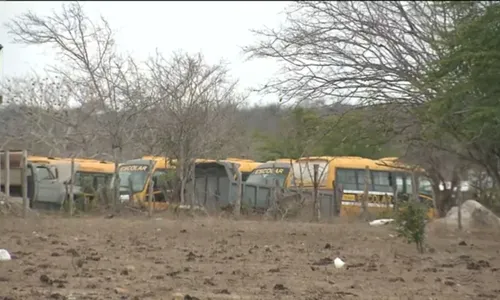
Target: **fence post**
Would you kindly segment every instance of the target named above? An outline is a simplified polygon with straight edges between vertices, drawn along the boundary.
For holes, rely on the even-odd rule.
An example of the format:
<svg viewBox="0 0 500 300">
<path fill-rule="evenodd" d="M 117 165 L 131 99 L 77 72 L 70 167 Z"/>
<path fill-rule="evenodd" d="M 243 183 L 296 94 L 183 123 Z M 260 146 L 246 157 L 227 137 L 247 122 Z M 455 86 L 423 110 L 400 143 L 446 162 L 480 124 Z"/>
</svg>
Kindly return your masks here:
<svg viewBox="0 0 500 300">
<path fill-rule="evenodd" d="M 2 183 L 2 177 L 3 173 L 2 168 L 2 161 L 4 154 L 4 152 L 1 148 L 0 150 L 0 194 L 2 191 L 1 187 Z"/>
<path fill-rule="evenodd" d="M 330 201 L 329 210 L 329 220 L 331 221 L 335 215 L 336 213 L 336 189 L 335 182 L 333 179 L 332 184 L 332 196 Z"/>
<path fill-rule="evenodd" d="M 153 160 L 150 160 L 149 165 L 149 178 L 150 178 L 149 182 L 148 191 L 148 200 L 147 198 L 148 204 L 148 217 L 151 217 L 153 213 L 153 196 L 154 188 L 153 171 L 154 163 L 153 165 Z"/>
<path fill-rule="evenodd" d="M 68 211 L 70 218 L 73 214 L 74 208 L 74 195 L 73 190 L 74 186 L 75 174 L 75 163 L 74 156 L 71 157 L 70 176 L 69 196 L 69 203 L 68 205 L 69 209 L 69 213 Z"/>
<path fill-rule="evenodd" d="M 398 205 L 399 207 L 398 198 L 398 191 L 397 182 L 396 180 L 393 180 L 392 184 L 393 198 L 393 211 L 396 212 L 398 211 Z"/>
<path fill-rule="evenodd" d="M 4 188 L 6 197 L 10 197 L 10 152 L 11 151 L 7 150 L 4 152 L 5 158 L 5 179 Z"/>
<path fill-rule="evenodd" d="M 362 210 L 361 215 L 365 219 L 368 215 L 369 188 L 370 184 L 370 171 L 368 166 L 365 167 L 364 186 L 364 192 L 361 205 Z"/>
<path fill-rule="evenodd" d="M 457 198 L 458 220 L 458 228 L 461 232 L 462 230 L 462 211 L 461 211 L 463 199 L 463 193 L 461 187 L 461 178 L 459 175 L 458 181 L 459 183 L 457 189 L 457 195 L 456 200 Z"/>
<path fill-rule="evenodd" d="M 198 200 L 196 196 L 197 195 L 196 190 L 196 173 L 195 175 L 196 169 L 196 163 L 197 162 L 193 161 L 191 171 L 191 189 L 192 187 L 191 196 L 191 201 L 193 206 L 198 206 L 200 205 Z"/>
<path fill-rule="evenodd" d="M 242 188 L 242 176 L 241 172 L 236 164 L 233 164 L 233 169 L 237 175 L 237 184 L 236 199 L 234 207 L 234 213 L 236 218 L 239 218 L 241 213 L 241 208 Z"/>
<path fill-rule="evenodd" d="M 342 203 L 344 188 L 342 184 L 339 184 L 336 188 L 336 212 L 335 212 L 337 216 L 341 216 L 342 207 Z"/>
<path fill-rule="evenodd" d="M 313 216 L 315 216 L 315 221 L 320 221 L 321 216 L 320 215 L 320 207 L 318 199 L 318 188 L 319 184 L 318 179 L 319 165 L 314 163 L 313 167 L 314 173 L 313 181 L 314 179 L 313 186 L 313 201 L 314 205 Z"/>
<path fill-rule="evenodd" d="M 23 149 L 22 154 L 22 158 L 21 163 L 22 163 L 21 167 L 22 179 L 22 191 L 23 211 L 23 217 L 26 218 L 28 213 L 29 207 L 29 202 L 27 192 L 27 184 L 28 186 L 27 177 L 27 172 L 28 158 L 27 151 Z"/>
</svg>

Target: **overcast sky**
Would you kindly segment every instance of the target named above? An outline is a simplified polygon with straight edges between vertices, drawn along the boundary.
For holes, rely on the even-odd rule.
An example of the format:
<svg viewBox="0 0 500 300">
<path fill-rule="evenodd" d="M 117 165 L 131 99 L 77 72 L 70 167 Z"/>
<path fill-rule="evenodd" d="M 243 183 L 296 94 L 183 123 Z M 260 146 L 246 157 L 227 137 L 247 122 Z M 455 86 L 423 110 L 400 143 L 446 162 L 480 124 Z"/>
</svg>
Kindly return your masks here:
<svg viewBox="0 0 500 300">
<path fill-rule="evenodd" d="M 191 52 L 201 51 L 209 63 L 216 63 L 222 58 L 230 63 L 233 76 L 240 79 L 240 86 L 242 90 L 264 83 L 279 70 L 275 61 L 265 60 L 254 60 L 245 62 L 240 46 L 251 44 L 255 38 L 249 30 L 253 28 L 278 27 L 285 19 L 282 11 L 290 2 L 273 2 L 269 1 L 255 2 L 148 2 L 83 2 L 84 11 L 93 19 L 103 15 L 109 22 L 116 33 L 117 43 L 120 49 L 130 53 L 139 60 L 144 60 L 158 48 L 161 52 L 168 54 L 175 50 L 181 49 Z M 0 58 L 0 78 L 27 73 L 31 70 L 42 71 L 45 66 L 55 61 L 51 48 L 40 46 L 27 46 L 14 44 L 3 24 L 14 16 L 29 10 L 44 15 L 60 8 L 63 2 L 28 2 L 0 1 L 0 42 L 4 47 L 3 54 Z M 274 101 L 273 97 L 265 97 L 253 95 L 250 102 L 257 103 Z"/>
</svg>

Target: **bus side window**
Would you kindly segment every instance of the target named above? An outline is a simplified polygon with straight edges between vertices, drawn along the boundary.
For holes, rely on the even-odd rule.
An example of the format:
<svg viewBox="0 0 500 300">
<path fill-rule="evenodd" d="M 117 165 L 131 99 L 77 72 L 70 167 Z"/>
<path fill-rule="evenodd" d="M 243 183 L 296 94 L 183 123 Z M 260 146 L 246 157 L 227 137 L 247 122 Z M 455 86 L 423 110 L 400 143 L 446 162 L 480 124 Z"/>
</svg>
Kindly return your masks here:
<svg viewBox="0 0 500 300">
<path fill-rule="evenodd" d="M 393 178 L 395 178 L 395 182 L 397 187 L 398 192 L 404 192 L 404 182 L 403 175 L 400 173 L 395 173 L 394 175 L 393 173 Z"/>
<path fill-rule="evenodd" d="M 100 176 L 96 176 L 95 187 L 95 188 L 99 188 L 106 185 L 107 179 L 105 175 L 98 175 Z"/>
<path fill-rule="evenodd" d="M 405 192 L 408 194 L 412 194 L 412 179 L 411 175 L 407 175 L 406 178 L 405 183 L 406 181 L 406 188 Z"/>
<path fill-rule="evenodd" d="M 41 180 L 50 180 L 55 179 L 55 176 L 51 173 L 50 169 L 44 166 L 39 166 L 41 167 L 37 167 L 37 171 L 38 179 Z"/>
<path fill-rule="evenodd" d="M 386 171 L 372 171 L 371 173 L 372 177 L 373 189 L 374 191 L 383 192 L 392 192 L 392 189 L 390 185 L 390 173 Z"/>
<path fill-rule="evenodd" d="M 164 170 L 155 170 L 152 176 L 152 182 L 155 182 L 154 190 L 159 190 L 161 189 L 161 185 L 164 184 L 165 176 L 168 173 Z"/>
<path fill-rule="evenodd" d="M 342 184 L 345 190 L 358 190 L 356 175 L 356 170 L 348 169 L 338 169 L 337 172 L 336 181 L 338 184 Z"/>
</svg>

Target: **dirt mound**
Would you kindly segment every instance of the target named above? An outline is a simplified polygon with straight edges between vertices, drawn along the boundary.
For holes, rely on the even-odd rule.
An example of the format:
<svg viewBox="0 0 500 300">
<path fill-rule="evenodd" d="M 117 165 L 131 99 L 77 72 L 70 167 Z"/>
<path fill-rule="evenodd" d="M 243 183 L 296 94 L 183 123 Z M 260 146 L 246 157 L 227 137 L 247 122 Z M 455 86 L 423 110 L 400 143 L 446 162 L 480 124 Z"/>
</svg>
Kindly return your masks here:
<svg viewBox="0 0 500 300">
<path fill-rule="evenodd" d="M 4 193 L 0 193 L 0 216 L 5 215 L 13 216 L 17 216 L 19 217 L 23 216 L 23 211 L 22 200 L 20 199 L 7 197 Z M 34 214 L 36 213 L 30 210 L 29 210 L 28 214 Z"/>
<path fill-rule="evenodd" d="M 500 229 L 500 218 L 495 215 L 495 214 L 478 202 L 474 200 L 468 200 L 462 204 L 461 212 L 462 216 L 462 225 L 464 229 Z M 445 217 L 434 221 L 432 226 L 441 225 L 449 228 L 458 226 L 458 207 L 456 206 L 451 208 Z"/>
</svg>

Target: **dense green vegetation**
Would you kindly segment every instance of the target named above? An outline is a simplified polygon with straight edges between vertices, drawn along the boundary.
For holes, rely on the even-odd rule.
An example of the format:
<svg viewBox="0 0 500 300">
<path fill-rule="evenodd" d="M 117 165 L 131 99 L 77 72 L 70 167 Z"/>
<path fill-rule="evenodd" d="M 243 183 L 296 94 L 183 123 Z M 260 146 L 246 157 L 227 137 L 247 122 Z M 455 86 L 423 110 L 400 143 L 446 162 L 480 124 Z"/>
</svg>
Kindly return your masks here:
<svg viewBox="0 0 500 300">
<path fill-rule="evenodd" d="M 289 113 L 280 119 L 276 133 L 255 132 L 255 140 L 258 146 L 258 155 L 261 160 L 271 160 L 279 158 L 298 158 L 302 156 L 359 156 L 371 158 L 378 158 L 401 154 L 396 149 L 395 145 L 388 144 L 387 137 L 381 133 L 380 128 L 371 125 L 366 122 L 369 111 L 358 109 L 353 110 L 341 115 L 321 116 L 317 109 L 297 107 L 292 109 Z"/>
</svg>

